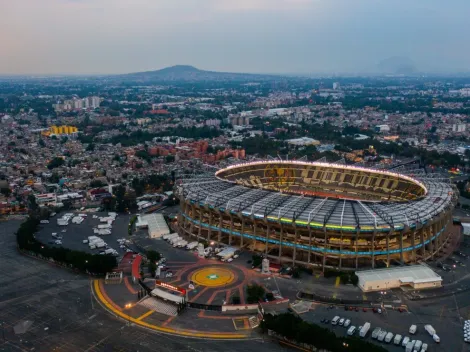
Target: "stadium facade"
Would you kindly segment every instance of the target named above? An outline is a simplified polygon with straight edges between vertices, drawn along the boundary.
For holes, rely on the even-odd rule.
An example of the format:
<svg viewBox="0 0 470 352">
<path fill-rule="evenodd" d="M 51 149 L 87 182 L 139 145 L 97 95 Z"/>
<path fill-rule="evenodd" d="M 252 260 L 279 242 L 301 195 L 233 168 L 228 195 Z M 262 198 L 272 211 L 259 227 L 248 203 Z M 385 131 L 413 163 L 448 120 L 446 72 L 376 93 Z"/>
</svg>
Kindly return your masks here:
<svg viewBox="0 0 470 352">
<path fill-rule="evenodd" d="M 184 234 L 207 240 L 239 247 L 262 253 L 272 260 L 296 264 L 349 269 L 378 267 L 432 260 L 450 239 L 452 222 L 452 211 L 458 199 L 458 192 L 445 175 L 429 174 L 423 169 L 403 168 L 394 171 L 320 162 L 311 162 L 271 160 L 250 162 L 234 165 L 214 172 L 197 175 L 179 180 L 176 189 L 181 201 L 181 211 L 178 217 L 179 231 Z"/>
</svg>

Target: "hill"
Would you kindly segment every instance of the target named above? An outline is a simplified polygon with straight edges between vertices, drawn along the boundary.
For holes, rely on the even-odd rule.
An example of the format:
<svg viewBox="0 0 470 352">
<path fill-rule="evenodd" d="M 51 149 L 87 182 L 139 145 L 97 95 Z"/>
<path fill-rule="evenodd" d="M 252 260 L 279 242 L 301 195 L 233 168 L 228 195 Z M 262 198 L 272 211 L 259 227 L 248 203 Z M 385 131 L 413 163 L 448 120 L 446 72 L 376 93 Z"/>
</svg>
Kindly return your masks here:
<svg viewBox="0 0 470 352">
<path fill-rule="evenodd" d="M 237 81 L 254 80 L 259 81 L 266 80 L 270 80 L 274 78 L 278 78 L 281 76 L 257 74 L 237 73 L 221 72 L 201 70 L 189 65 L 176 65 L 158 70 L 133 73 L 115 76 L 114 78 L 141 81 L 159 81 L 163 82 L 174 81 L 184 81 L 188 82 L 205 81 Z"/>
</svg>

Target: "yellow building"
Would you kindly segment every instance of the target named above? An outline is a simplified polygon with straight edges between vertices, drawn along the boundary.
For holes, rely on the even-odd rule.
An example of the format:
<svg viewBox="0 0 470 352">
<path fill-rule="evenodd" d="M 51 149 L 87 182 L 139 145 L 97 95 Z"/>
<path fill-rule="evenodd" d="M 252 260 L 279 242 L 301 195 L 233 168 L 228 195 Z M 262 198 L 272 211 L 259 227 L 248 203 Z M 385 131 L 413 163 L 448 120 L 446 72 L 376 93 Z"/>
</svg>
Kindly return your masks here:
<svg viewBox="0 0 470 352">
<path fill-rule="evenodd" d="M 59 136 L 64 135 L 70 136 L 71 135 L 76 135 L 78 132 L 78 128 L 74 126 L 66 126 L 68 125 L 56 126 L 54 125 L 50 127 L 48 131 L 46 131 L 42 132 L 43 135 L 49 137 L 53 135 Z"/>
</svg>

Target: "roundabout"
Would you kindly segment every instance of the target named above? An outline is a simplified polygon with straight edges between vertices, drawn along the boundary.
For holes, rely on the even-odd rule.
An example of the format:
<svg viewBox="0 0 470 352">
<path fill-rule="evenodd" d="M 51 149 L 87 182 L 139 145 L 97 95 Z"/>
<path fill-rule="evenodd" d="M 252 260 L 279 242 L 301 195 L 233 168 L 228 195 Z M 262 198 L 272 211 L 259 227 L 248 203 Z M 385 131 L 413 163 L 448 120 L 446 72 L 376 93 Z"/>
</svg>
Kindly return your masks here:
<svg viewBox="0 0 470 352">
<path fill-rule="evenodd" d="M 225 286 L 232 283 L 236 277 L 236 274 L 231 270 L 227 268 L 223 268 L 219 266 L 211 266 L 195 271 L 191 276 L 191 280 L 196 284 L 201 286 L 214 288 L 217 287 Z"/>
</svg>

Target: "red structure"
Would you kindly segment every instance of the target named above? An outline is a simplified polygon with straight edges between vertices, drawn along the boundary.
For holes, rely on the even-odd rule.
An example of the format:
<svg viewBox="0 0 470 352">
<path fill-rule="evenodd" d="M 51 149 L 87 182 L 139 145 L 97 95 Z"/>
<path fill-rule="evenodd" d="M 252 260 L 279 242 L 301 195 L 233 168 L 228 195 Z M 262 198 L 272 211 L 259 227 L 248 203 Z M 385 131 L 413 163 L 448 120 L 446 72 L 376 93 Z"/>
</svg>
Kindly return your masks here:
<svg viewBox="0 0 470 352">
<path fill-rule="evenodd" d="M 134 284 L 137 280 L 141 279 L 140 270 L 140 265 L 142 261 L 142 257 L 138 254 L 137 254 L 132 263 L 132 277 Z"/>
</svg>

